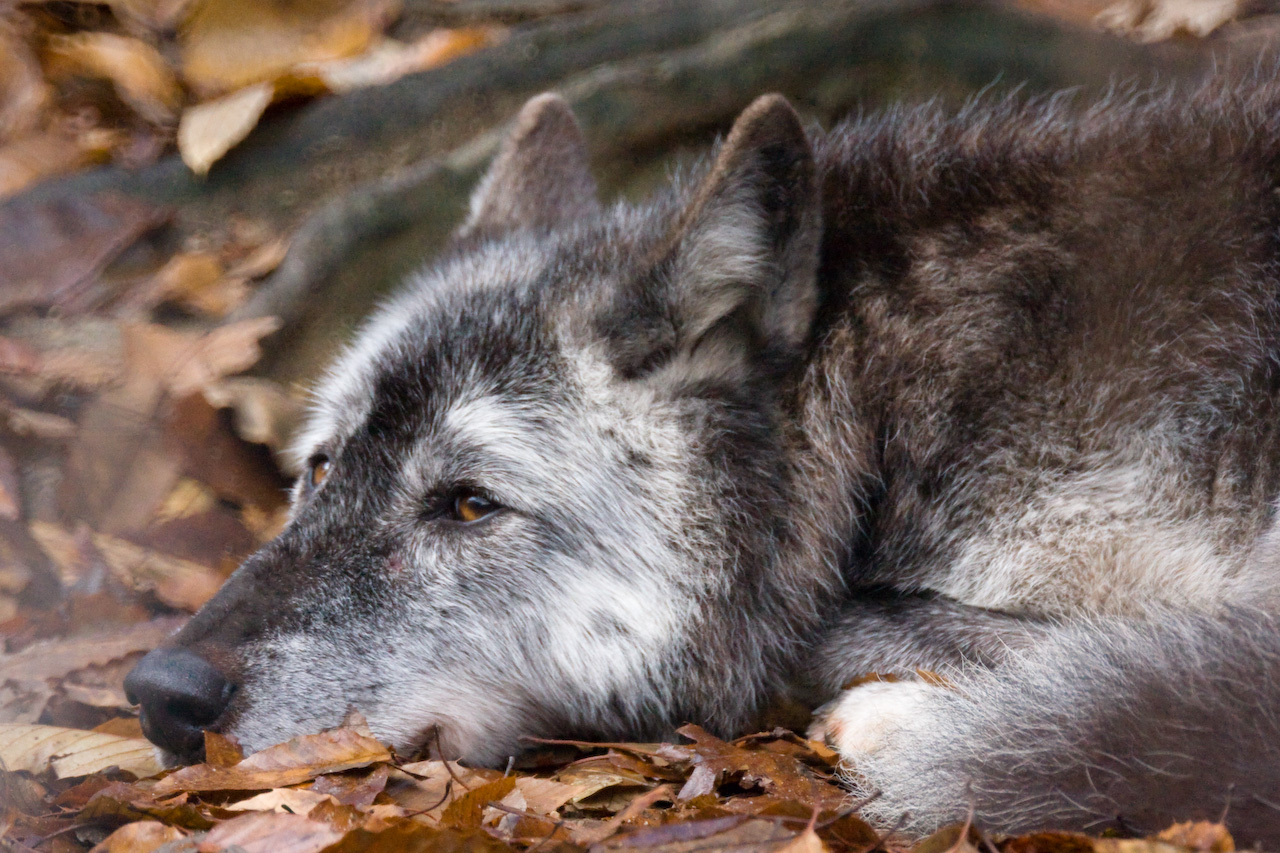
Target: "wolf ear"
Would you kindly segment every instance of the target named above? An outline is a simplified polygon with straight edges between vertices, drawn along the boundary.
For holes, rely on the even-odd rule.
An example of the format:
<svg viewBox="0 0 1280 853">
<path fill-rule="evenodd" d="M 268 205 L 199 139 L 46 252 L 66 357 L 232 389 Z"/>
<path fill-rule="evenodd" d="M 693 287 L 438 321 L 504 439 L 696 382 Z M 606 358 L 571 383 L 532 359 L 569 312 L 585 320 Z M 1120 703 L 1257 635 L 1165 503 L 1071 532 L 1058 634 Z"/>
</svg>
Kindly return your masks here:
<svg viewBox="0 0 1280 853">
<path fill-rule="evenodd" d="M 736 120 L 710 171 L 683 212 L 664 247 L 664 257 L 658 266 L 672 288 L 678 352 L 690 379 L 726 371 L 761 350 L 794 354 L 807 340 L 817 303 L 816 276 L 821 229 L 821 204 L 812 149 L 797 114 L 782 95 L 762 95 Z"/>
<path fill-rule="evenodd" d="M 517 115 L 513 128 L 471 199 L 469 216 L 459 233 L 466 235 L 478 232 L 506 233 L 513 230 L 547 228 L 598 212 L 595 183 L 590 173 L 586 147 L 579 127 L 567 102 L 555 93 L 544 93 L 529 100 Z"/>
</svg>

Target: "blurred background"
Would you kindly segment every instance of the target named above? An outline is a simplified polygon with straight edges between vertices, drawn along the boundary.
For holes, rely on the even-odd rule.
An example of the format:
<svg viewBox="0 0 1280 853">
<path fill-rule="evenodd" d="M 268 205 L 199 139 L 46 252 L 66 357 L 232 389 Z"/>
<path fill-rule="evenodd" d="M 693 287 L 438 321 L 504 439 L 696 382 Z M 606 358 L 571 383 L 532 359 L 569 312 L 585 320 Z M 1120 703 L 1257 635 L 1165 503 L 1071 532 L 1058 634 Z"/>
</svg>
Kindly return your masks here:
<svg viewBox="0 0 1280 853">
<path fill-rule="evenodd" d="M 1218 66 L 1264 64 L 1280 28 L 1274 4 L 1224 0 L 790 0 L 109 0 L 102 2 L 0 0 L 0 723 L 40 723 L 137 736 L 137 725 L 119 682 L 134 662 L 212 594 L 241 558 L 280 529 L 291 471 L 281 455 L 313 379 L 370 307 L 443 244 L 513 111 L 530 95 L 553 88 L 569 99 L 581 119 L 606 196 L 642 197 L 680 162 L 701 155 L 749 101 L 767 90 L 784 92 L 808 119 L 828 127 L 845 114 L 934 99 L 957 107 L 980 91 L 1076 92 L 1075 97 L 1201 75 Z"/>
</svg>

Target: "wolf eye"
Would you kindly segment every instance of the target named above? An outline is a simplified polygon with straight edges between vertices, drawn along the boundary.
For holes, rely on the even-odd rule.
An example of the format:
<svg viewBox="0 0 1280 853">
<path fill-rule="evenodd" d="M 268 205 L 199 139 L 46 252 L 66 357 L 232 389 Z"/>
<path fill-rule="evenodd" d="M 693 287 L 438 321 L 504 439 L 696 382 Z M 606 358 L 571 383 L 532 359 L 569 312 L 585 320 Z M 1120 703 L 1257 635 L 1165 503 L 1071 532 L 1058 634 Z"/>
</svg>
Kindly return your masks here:
<svg viewBox="0 0 1280 853">
<path fill-rule="evenodd" d="M 309 489 L 313 489 L 317 488 L 324 482 L 331 468 L 331 460 L 326 455 L 318 454 L 309 459 L 309 468 L 306 478 L 307 485 Z"/>
<path fill-rule="evenodd" d="M 448 515 L 452 520 L 464 523 L 474 523 L 490 516 L 499 509 L 500 505 L 473 491 L 463 490 L 452 495 L 448 509 Z"/>
</svg>

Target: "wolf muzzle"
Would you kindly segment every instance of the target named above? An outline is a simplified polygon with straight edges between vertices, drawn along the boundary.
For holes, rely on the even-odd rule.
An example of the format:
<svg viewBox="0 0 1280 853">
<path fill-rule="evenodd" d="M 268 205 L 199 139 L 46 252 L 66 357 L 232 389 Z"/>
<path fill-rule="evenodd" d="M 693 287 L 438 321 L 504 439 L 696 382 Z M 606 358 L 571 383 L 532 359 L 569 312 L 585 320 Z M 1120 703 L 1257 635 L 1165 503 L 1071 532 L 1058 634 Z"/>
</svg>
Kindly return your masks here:
<svg viewBox="0 0 1280 853">
<path fill-rule="evenodd" d="M 161 648 L 148 653 L 126 677 L 124 687 L 129 701 L 140 705 L 140 722 L 144 735 L 155 744 L 187 760 L 199 757 L 203 751 L 203 731 L 214 723 L 227 708 L 236 688 L 219 669 L 192 651 L 182 648 Z"/>
</svg>

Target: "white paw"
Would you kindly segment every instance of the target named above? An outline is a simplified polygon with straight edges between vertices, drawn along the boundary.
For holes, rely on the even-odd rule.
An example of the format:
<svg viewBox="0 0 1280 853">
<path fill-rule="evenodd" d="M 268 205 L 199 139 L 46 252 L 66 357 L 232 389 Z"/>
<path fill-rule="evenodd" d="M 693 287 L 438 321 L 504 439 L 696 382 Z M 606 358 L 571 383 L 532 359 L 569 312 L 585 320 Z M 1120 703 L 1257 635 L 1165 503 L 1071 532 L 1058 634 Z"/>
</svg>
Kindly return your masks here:
<svg viewBox="0 0 1280 853">
<path fill-rule="evenodd" d="M 839 752 L 845 762 L 856 764 L 859 757 L 875 753 L 884 747 L 893 733 L 925 717 L 929 698 L 945 688 L 921 681 L 899 681 L 895 682 L 870 682 L 850 689 L 815 712 L 815 719 L 809 730 L 809 738 L 824 741 Z"/>
</svg>

